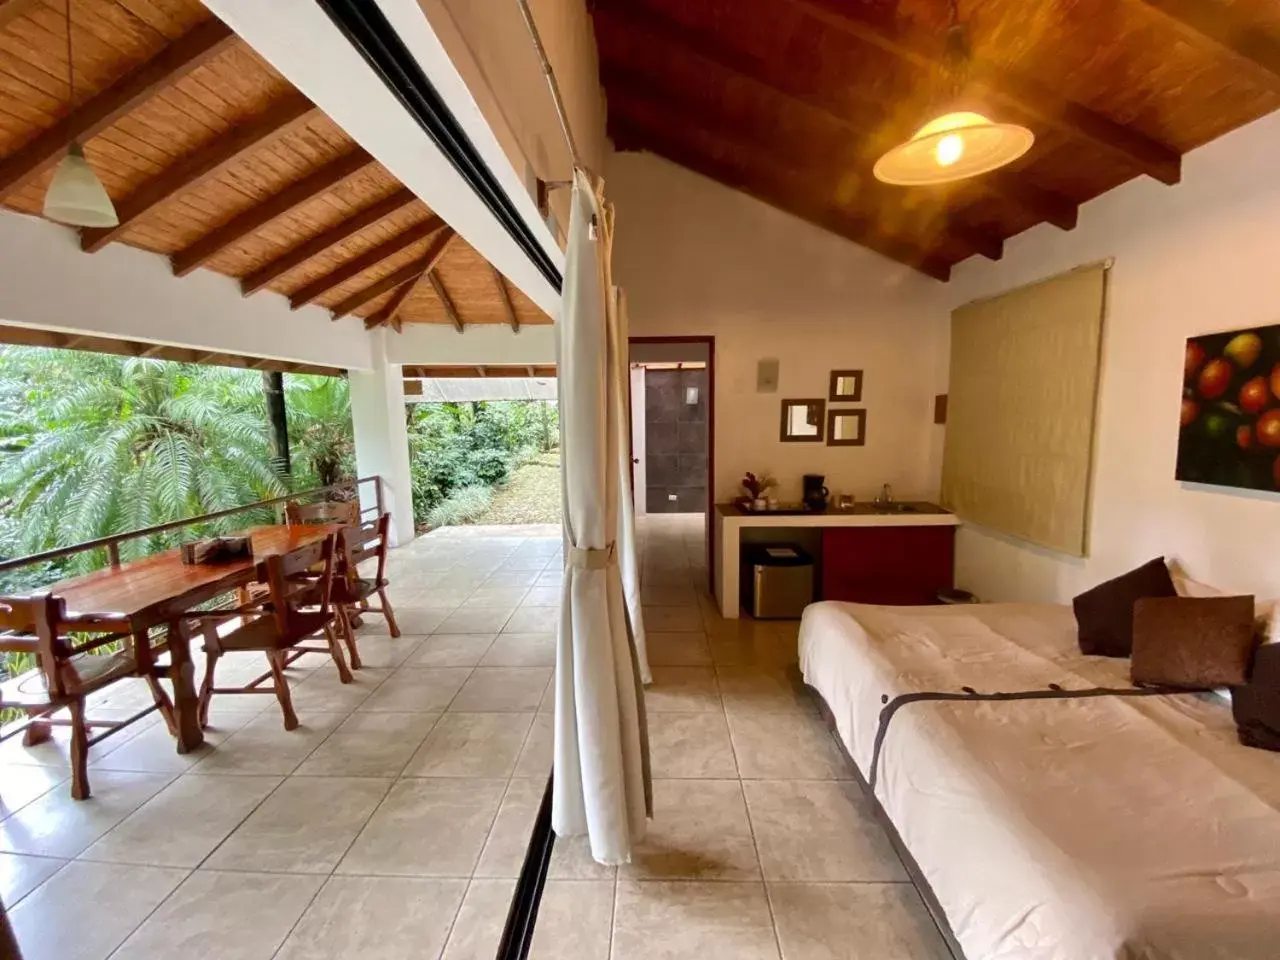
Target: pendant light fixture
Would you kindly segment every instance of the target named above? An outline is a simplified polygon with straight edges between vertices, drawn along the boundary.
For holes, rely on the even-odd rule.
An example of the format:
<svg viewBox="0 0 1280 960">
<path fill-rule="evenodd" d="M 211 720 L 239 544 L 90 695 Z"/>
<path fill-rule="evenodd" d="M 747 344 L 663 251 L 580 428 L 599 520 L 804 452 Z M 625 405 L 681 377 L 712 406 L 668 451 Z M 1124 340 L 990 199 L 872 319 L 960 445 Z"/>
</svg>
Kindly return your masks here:
<svg viewBox="0 0 1280 960">
<path fill-rule="evenodd" d="M 81 145 L 74 141 L 69 145 L 67 154 L 57 166 L 44 200 L 43 213 L 46 218 L 76 227 L 114 227 L 120 222 L 113 204 L 101 182 L 86 159 Z M 71 28 L 71 0 L 66 0 L 66 31 L 69 90 L 69 112 L 75 110 L 75 91 Z"/>
<path fill-rule="evenodd" d="M 933 119 L 917 130 L 910 139 L 888 151 L 876 163 L 872 171 L 876 178 L 889 184 L 909 186 L 948 183 L 985 173 L 1010 163 L 1025 154 L 1034 143 L 1034 134 L 1028 129 L 1016 124 L 995 122 L 973 111 L 952 111 Z M 952 96 L 956 97 L 963 91 L 969 62 L 968 44 L 964 28 L 959 22 L 957 6 L 954 0 L 951 6 L 951 22 L 947 37 L 947 65 L 952 83 Z"/>
</svg>

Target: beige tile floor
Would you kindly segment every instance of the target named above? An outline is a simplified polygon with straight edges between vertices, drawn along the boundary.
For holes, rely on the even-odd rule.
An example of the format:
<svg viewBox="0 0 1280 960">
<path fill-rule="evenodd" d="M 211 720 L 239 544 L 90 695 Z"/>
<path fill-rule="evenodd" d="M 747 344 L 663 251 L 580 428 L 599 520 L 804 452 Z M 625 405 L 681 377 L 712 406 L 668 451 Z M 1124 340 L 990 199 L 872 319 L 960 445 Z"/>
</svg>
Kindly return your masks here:
<svg viewBox="0 0 1280 960">
<path fill-rule="evenodd" d="M 0 890 L 27 960 L 147 960 L 164 957 L 306 960 L 492 959 L 551 761 L 550 685 L 560 570 L 558 527 L 439 530 L 394 553 L 389 564 L 404 637 L 392 641 L 376 617 L 362 632 L 363 669 L 344 687 L 324 657 L 307 657 L 291 672 L 301 728 L 285 733 L 271 698 L 224 697 L 216 701 L 208 745 L 194 756 L 178 757 L 165 730 L 151 722 L 105 742 L 92 758 L 93 801 L 75 804 L 66 794 L 65 744 L 0 747 Z M 676 960 L 721 957 L 797 960 L 943 960 L 948 954 L 886 839 L 877 828 L 795 670 L 796 625 L 721 620 L 706 593 L 701 518 L 653 515 L 641 524 L 645 611 L 655 683 L 648 693 L 656 817 L 633 862 L 615 870 L 595 864 L 582 839 L 558 839 L 532 951 L 541 960 Z M 125 689 L 100 706 L 124 712 L 145 698 L 145 691 Z M 253 675 L 259 664 L 250 660 L 227 670 Z"/>
</svg>

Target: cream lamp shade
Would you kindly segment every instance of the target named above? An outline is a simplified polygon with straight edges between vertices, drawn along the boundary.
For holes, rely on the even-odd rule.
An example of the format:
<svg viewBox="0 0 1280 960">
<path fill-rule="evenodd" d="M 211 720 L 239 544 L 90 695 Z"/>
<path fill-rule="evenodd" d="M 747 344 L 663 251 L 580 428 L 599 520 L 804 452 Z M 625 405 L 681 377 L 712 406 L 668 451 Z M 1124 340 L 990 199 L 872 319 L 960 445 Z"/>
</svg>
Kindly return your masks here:
<svg viewBox="0 0 1280 960">
<path fill-rule="evenodd" d="M 115 208 L 103 185 L 87 161 L 79 144 L 73 142 L 67 154 L 58 165 L 44 199 L 43 214 L 49 219 L 73 226 L 90 227 L 115 227 L 119 222 Z"/>
<path fill-rule="evenodd" d="M 1019 125 L 993 122 L 981 114 L 970 112 L 953 112 L 936 118 L 922 127 L 907 141 L 891 149 L 878 160 L 873 169 L 876 178 L 889 184 L 909 186 L 946 183 L 978 175 L 1006 165 L 1024 155 L 1033 146 L 1034 136 L 1030 130 Z"/>
</svg>

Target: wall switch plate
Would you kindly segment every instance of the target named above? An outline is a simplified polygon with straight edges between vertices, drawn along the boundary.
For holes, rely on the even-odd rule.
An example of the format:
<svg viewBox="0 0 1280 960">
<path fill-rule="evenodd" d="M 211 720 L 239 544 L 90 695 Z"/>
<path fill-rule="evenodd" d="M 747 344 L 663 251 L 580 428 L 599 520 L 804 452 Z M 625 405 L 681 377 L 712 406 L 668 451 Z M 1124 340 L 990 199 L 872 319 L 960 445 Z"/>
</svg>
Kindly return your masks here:
<svg viewBox="0 0 1280 960">
<path fill-rule="evenodd" d="M 780 362 L 775 357 L 758 360 L 757 373 L 757 393 L 774 393 L 778 390 Z"/>
</svg>

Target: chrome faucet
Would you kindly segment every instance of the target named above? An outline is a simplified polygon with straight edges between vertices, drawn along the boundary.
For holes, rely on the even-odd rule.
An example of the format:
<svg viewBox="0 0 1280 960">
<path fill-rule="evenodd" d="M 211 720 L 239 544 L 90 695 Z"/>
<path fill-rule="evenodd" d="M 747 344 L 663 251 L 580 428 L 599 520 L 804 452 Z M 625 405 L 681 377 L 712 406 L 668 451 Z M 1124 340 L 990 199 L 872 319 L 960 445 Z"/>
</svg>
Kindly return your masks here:
<svg viewBox="0 0 1280 960">
<path fill-rule="evenodd" d="M 885 483 L 880 494 L 874 502 L 876 506 L 886 506 L 893 503 L 893 495 L 890 483 Z"/>
</svg>

